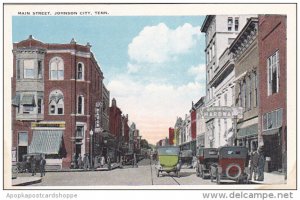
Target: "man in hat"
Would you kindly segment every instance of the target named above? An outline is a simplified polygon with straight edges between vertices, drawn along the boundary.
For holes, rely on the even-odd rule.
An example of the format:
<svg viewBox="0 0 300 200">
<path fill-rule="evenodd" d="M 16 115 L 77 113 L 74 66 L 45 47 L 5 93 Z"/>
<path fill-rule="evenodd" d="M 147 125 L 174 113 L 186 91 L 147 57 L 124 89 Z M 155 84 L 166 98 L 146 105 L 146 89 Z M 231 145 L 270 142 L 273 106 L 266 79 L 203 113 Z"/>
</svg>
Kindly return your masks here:
<svg viewBox="0 0 300 200">
<path fill-rule="evenodd" d="M 41 154 L 40 167 L 40 175 L 41 177 L 45 176 L 45 169 L 46 161 L 44 157 L 45 156 Z"/>
<path fill-rule="evenodd" d="M 258 149 L 252 149 L 254 150 L 250 152 L 250 173 L 249 180 L 252 180 L 253 173 L 254 175 L 254 180 L 256 180 L 257 174 L 258 160 L 259 156 L 257 150 Z"/>
<path fill-rule="evenodd" d="M 36 175 L 36 160 L 34 156 L 32 155 L 30 158 L 31 169 L 32 175 L 32 176 Z"/>
</svg>

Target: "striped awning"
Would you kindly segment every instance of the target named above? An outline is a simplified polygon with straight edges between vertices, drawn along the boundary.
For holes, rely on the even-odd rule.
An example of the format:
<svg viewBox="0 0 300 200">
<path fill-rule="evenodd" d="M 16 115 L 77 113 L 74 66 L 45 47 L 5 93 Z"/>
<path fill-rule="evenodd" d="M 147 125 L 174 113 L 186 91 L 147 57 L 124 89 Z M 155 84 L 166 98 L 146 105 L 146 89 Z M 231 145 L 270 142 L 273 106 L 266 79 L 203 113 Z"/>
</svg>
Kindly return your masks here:
<svg viewBox="0 0 300 200">
<path fill-rule="evenodd" d="M 24 94 L 22 98 L 21 103 L 23 105 L 34 105 L 35 103 L 34 98 L 34 94 Z"/>
<path fill-rule="evenodd" d="M 15 106 L 19 106 L 20 104 L 20 94 L 15 94 L 17 95 L 13 97 L 12 101 L 12 105 Z"/>
<path fill-rule="evenodd" d="M 31 143 L 29 147 L 29 153 L 33 153 L 52 154 L 58 154 L 61 146 L 62 141 L 63 131 L 61 130 L 36 130 L 38 131 L 33 131 L 33 137 Z"/>
</svg>

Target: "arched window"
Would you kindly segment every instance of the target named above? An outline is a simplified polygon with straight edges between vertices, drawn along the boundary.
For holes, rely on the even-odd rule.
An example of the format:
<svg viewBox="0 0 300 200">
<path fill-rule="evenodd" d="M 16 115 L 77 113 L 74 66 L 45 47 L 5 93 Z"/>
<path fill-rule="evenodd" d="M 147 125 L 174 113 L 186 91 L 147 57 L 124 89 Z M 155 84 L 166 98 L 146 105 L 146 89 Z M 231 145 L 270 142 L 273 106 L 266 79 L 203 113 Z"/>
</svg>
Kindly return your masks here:
<svg viewBox="0 0 300 200">
<path fill-rule="evenodd" d="M 84 64 L 80 62 L 77 64 L 77 79 L 80 80 L 84 80 Z"/>
<path fill-rule="evenodd" d="M 63 93 L 59 90 L 55 90 L 51 92 L 49 96 L 49 114 L 54 115 L 63 115 L 64 113 L 64 98 Z"/>
<path fill-rule="evenodd" d="M 50 66 L 50 80 L 63 80 L 64 78 L 64 65 L 63 60 L 59 57 L 55 57 L 51 59 L 49 64 Z"/>
<path fill-rule="evenodd" d="M 81 94 L 81 96 L 78 96 L 77 103 L 77 114 L 84 114 L 84 98 Z"/>
</svg>

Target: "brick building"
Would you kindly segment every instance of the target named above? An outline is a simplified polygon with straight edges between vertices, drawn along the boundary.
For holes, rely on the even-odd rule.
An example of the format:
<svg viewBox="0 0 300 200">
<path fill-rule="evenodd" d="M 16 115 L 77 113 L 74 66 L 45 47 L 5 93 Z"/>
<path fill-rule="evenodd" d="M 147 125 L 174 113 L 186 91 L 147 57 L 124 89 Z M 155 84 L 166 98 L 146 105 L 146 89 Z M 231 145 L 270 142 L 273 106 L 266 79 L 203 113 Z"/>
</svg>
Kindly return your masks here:
<svg viewBox="0 0 300 200">
<path fill-rule="evenodd" d="M 259 74 L 258 43 L 257 39 L 258 37 L 258 17 L 249 18 L 246 24 L 233 42 L 229 48 L 233 58 L 234 62 L 235 77 L 234 81 L 235 87 L 235 95 L 234 106 L 243 108 L 243 118 L 237 121 L 237 140 L 238 145 L 242 146 L 246 146 L 249 150 L 256 150 L 258 146 L 258 115 L 259 101 L 258 94 L 259 96 L 258 80 Z"/>
<path fill-rule="evenodd" d="M 259 144 L 264 146 L 266 156 L 270 162 L 268 166 L 270 171 L 276 170 L 281 171 L 286 169 L 286 146 L 287 128 L 286 111 L 287 103 L 286 105 L 287 96 L 286 89 L 287 91 L 286 78 L 286 46 L 286 16 L 278 15 L 261 15 L 259 18 L 259 35 L 258 39 L 259 49 L 259 66 L 260 64 L 259 73 L 259 91 L 260 104 L 259 111 L 259 124 L 260 128 L 259 137 Z"/>
<path fill-rule="evenodd" d="M 17 161 L 21 160 L 23 155 L 29 153 L 42 153 L 46 155 L 47 165 L 60 168 L 66 168 L 71 167 L 72 155 L 91 153 L 91 142 L 90 138 L 98 134 L 95 128 L 98 124 L 95 117 L 96 104 L 99 105 L 102 100 L 103 73 L 92 52 L 89 43 L 86 45 L 77 44 L 73 38 L 69 44 L 54 44 L 44 43 L 34 39 L 31 35 L 28 39 L 13 44 L 13 59 L 12 96 L 12 146 L 16 154 Z M 98 141 L 94 140 L 93 151 Z M 89 134 L 92 129 L 94 134 Z"/>
<path fill-rule="evenodd" d="M 174 136 L 175 132 L 174 134 L 174 128 L 171 128 L 170 126 L 169 131 L 169 145 L 173 146 L 174 144 L 174 138 L 175 134 Z"/>
</svg>

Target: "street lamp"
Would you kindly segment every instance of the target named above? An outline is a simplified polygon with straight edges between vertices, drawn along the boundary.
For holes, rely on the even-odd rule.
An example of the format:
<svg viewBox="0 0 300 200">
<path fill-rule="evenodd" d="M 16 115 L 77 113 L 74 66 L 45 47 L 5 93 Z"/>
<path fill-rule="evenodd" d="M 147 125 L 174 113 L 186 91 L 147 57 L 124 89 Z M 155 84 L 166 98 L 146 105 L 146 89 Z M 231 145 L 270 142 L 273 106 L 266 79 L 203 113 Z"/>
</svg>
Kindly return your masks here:
<svg viewBox="0 0 300 200">
<path fill-rule="evenodd" d="M 92 147 L 93 141 L 93 135 L 94 133 L 92 129 L 91 129 L 89 133 L 90 135 L 91 140 L 90 141 L 91 149 L 90 147 L 91 151 L 90 156 L 91 154 L 90 158 L 91 168 L 93 164 L 92 165 L 93 155 L 92 156 L 93 152 L 93 148 L 92 150 L 93 145 Z"/>
</svg>

